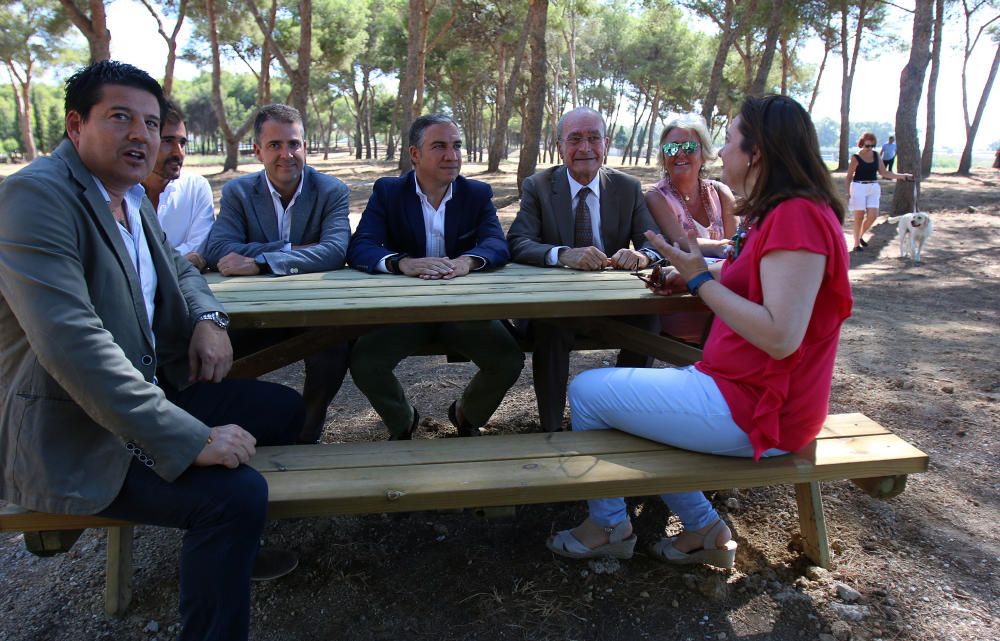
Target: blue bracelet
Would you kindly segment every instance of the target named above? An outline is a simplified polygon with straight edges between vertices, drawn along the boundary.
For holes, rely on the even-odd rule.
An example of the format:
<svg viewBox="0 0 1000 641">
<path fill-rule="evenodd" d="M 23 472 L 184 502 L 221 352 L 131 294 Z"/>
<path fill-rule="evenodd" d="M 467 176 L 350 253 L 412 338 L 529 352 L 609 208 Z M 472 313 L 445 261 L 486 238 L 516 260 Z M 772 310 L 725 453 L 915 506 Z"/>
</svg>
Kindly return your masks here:
<svg viewBox="0 0 1000 641">
<path fill-rule="evenodd" d="M 705 270 L 696 276 L 687 283 L 687 288 L 691 295 L 696 295 L 700 287 L 705 283 L 714 279 L 711 273 Z"/>
</svg>

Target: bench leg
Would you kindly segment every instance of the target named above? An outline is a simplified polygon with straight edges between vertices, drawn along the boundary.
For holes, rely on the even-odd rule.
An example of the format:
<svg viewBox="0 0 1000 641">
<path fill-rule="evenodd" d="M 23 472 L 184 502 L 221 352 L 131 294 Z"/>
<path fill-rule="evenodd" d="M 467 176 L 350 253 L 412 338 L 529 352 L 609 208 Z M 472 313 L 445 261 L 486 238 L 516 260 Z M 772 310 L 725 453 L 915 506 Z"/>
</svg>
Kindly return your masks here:
<svg viewBox="0 0 1000 641">
<path fill-rule="evenodd" d="M 805 555 L 815 562 L 820 567 L 829 569 L 831 561 L 819 482 L 810 482 L 795 485 L 796 498 L 799 512 L 800 528 Z"/>
<path fill-rule="evenodd" d="M 132 548 L 134 531 L 132 526 L 107 528 L 107 550 L 105 612 L 111 616 L 119 616 L 123 614 L 130 603 L 132 595 L 131 585 L 133 570 Z"/>
</svg>

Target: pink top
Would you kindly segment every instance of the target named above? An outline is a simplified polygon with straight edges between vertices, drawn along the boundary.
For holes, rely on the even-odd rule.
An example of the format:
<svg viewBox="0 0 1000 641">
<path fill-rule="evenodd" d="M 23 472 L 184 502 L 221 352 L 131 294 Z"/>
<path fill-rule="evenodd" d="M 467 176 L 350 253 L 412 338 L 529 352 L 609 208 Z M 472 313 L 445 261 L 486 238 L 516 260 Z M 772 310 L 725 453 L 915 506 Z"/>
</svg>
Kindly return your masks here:
<svg viewBox="0 0 1000 641">
<path fill-rule="evenodd" d="M 709 222 L 708 229 L 709 233 L 707 237 L 712 240 L 723 240 L 725 236 L 720 198 L 713 181 L 699 179 L 699 189 L 703 183 L 707 185 L 708 199 L 706 206 Z M 668 205 L 681 224 L 685 231 L 697 231 L 700 237 L 705 237 L 698 228 L 690 215 L 683 205 L 674 194 L 671 186 L 669 176 L 665 176 L 653 186 L 665 199 Z"/>
<path fill-rule="evenodd" d="M 814 440 L 827 416 L 833 369 L 841 324 L 851 314 L 852 298 L 848 277 L 849 263 L 841 225 L 830 207 L 802 198 L 795 198 L 783 202 L 766 215 L 763 223 L 750 229 L 740 256 L 724 263 L 720 282 L 732 291 L 758 304 L 762 303 L 763 297 L 759 271 L 761 259 L 769 252 L 777 250 L 805 251 L 826 256 L 825 270 L 803 341 L 795 352 L 782 360 L 775 360 L 740 336 L 716 316 L 700 362 L 695 367 L 713 378 L 727 402 L 734 420 L 748 435 L 757 458 L 771 447 L 795 452 Z"/>
</svg>

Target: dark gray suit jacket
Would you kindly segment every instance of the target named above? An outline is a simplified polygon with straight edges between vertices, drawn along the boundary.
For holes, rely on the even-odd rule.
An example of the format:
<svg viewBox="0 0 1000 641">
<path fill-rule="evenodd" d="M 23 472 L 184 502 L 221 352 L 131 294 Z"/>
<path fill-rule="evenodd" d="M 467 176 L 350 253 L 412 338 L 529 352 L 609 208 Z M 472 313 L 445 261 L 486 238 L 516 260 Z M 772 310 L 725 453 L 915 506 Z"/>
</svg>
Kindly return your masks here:
<svg viewBox="0 0 1000 641">
<path fill-rule="evenodd" d="M 262 171 L 237 178 L 227 183 L 223 189 L 218 217 L 206 242 L 204 257 L 211 268 L 217 268 L 218 260 L 232 252 L 254 258 L 262 255 L 273 273 L 279 275 L 328 271 L 343 267 L 350 238 L 348 211 L 349 190 L 341 180 L 305 166 L 303 172 L 304 181 L 301 192 L 291 209 L 290 243 L 294 245 L 315 244 L 311 247 L 284 252 L 272 198 Z"/>
<path fill-rule="evenodd" d="M 154 375 L 180 389 L 189 384 L 188 349 L 194 318 L 205 311 L 223 310 L 198 272 L 169 245 L 149 200 L 143 199 L 140 216 L 158 278 L 153 328 L 149 324 L 139 282 L 116 223 L 98 187 L 70 141 L 64 140 L 50 157 L 38 159 L 0 184 L 0 498 L 40 511 L 88 514 L 103 510 L 119 493 L 132 457 L 124 445 L 130 440 L 152 458 L 155 473 L 171 482 L 189 467 L 206 443 L 210 428 L 169 401 L 153 380 Z"/>
<path fill-rule="evenodd" d="M 513 262 L 541 266 L 545 266 L 545 257 L 552 248 L 558 246 L 574 246 L 574 218 L 566 167 L 558 165 L 532 175 L 524 181 L 519 211 L 507 234 Z M 600 173 L 601 236 L 605 254 L 610 256 L 620 249 L 629 247 L 630 242 L 635 249 L 651 247 L 643 235 L 646 230 L 660 231 L 647 209 L 639 180 L 614 169 L 602 167 Z"/>
</svg>

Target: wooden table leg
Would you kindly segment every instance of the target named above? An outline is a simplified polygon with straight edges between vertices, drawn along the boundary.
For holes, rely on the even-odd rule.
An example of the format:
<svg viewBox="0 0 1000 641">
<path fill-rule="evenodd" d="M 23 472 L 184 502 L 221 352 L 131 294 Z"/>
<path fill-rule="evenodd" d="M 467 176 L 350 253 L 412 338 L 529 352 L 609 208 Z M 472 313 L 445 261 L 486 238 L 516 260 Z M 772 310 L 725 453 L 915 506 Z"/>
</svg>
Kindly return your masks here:
<svg viewBox="0 0 1000 641">
<path fill-rule="evenodd" d="M 132 583 L 133 566 L 132 549 L 134 530 L 132 526 L 123 526 L 107 528 L 107 550 L 105 612 L 111 616 L 119 616 L 123 614 L 130 603 L 132 595 Z"/>
<path fill-rule="evenodd" d="M 819 566 L 828 569 L 831 564 L 831 558 L 828 541 L 819 482 L 795 484 L 796 498 L 799 512 L 800 528 L 804 553 Z"/>
</svg>

